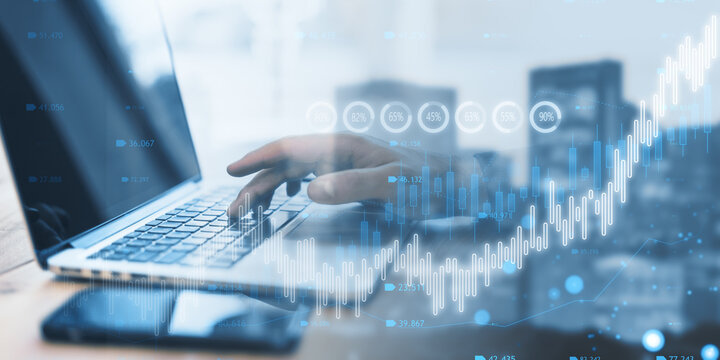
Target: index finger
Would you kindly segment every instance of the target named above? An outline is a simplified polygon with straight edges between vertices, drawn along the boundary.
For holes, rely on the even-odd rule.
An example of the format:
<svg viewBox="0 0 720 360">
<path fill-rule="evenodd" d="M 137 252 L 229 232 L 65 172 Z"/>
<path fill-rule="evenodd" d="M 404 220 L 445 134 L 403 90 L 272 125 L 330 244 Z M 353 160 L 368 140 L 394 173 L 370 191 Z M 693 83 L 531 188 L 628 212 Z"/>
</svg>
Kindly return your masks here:
<svg viewBox="0 0 720 360">
<path fill-rule="evenodd" d="M 263 169 L 277 166 L 284 163 L 291 162 L 313 163 L 318 161 L 324 156 L 331 155 L 335 157 L 347 158 L 352 155 L 353 137 L 344 135 L 324 134 L 326 135 L 306 135 L 286 138 L 275 141 L 261 147 L 247 154 L 227 167 L 227 171 L 230 175 L 239 177 L 248 175 Z"/>
</svg>

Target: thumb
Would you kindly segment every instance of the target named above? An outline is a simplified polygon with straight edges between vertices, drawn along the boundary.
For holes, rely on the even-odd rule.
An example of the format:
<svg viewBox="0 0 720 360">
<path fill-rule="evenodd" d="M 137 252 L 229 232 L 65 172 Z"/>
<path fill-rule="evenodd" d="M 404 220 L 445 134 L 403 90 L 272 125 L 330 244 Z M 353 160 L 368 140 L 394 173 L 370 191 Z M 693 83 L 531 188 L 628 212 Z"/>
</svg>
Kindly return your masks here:
<svg viewBox="0 0 720 360">
<path fill-rule="evenodd" d="M 359 201 L 368 200 L 379 199 L 383 200 L 391 196 L 395 193 L 395 184 L 388 183 L 388 176 L 399 174 L 399 165 L 395 164 L 387 164 L 379 167 L 364 169 L 354 169 L 325 174 L 314 179 L 308 186 L 308 195 L 314 202 L 325 204 L 341 204 Z"/>
</svg>

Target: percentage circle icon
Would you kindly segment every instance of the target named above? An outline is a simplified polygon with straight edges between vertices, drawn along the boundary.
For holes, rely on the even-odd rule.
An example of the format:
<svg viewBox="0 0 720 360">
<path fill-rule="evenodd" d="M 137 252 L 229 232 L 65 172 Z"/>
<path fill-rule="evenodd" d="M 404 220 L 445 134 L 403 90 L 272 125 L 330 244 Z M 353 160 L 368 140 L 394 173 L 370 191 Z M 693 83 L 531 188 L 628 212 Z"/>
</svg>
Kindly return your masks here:
<svg viewBox="0 0 720 360">
<path fill-rule="evenodd" d="M 486 121 L 486 110 L 479 104 L 473 101 L 469 101 L 461 104 L 457 109 L 455 113 L 455 121 L 459 129 L 468 134 L 476 133 L 483 129 Z"/>
<path fill-rule="evenodd" d="M 449 112 L 446 106 L 439 102 L 435 101 L 430 101 L 421 106 L 418 112 L 418 123 L 423 130 L 429 133 L 438 133 L 444 130 L 449 125 Z"/>
<path fill-rule="evenodd" d="M 561 122 L 562 116 L 560 109 L 555 103 L 548 101 L 542 101 L 535 104 L 530 111 L 529 116 L 530 123 L 535 130 L 541 133 L 550 133 L 556 130 L 559 126 Z"/>
<path fill-rule="evenodd" d="M 492 117 L 495 127 L 500 131 L 504 133 L 511 133 L 517 130 L 522 124 L 522 111 L 520 107 L 517 103 L 510 101 L 505 101 L 500 103 L 494 108 Z"/>
<path fill-rule="evenodd" d="M 396 101 L 388 103 L 382 108 L 380 116 L 380 121 L 384 129 L 392 133 L 402 133 L 410 127 L 412 120 L 412 115 L 408 106 L 402 102 Z"/>
<path fill-rule="evenodd" d="M 337 121 L 337 113 L 334 107 L 330 104 L 326 102 L 316 102 L 308 108 L 306 115 L 306 119 L 309 125 L 314 131 L 323 132 L 331 131 L 335 128 Z"/>
<path fill-rule="evenodd" d="M 343 114 L 343 123 L 347 129 L 355 133 L 363 133 L 369 130 L 374 122 L 375 116 L 374 110 L 372 108 L 368 103 L 361 101 L 355 101 L 348 104 L 345 108 Z"/>
</svg>

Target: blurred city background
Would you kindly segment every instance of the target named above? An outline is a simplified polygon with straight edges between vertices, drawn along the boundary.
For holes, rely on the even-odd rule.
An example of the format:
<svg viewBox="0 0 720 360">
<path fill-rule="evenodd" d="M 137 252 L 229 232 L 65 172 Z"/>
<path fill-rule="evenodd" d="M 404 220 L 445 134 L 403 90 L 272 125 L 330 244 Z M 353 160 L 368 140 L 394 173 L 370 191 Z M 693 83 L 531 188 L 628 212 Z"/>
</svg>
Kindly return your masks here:
<svg viewBox="0 0 720 360">
<path fill-rule="evenodd" d="M 526 113 L 538 100 L 553 100 L 563 110 L 563 125 L 553 134 L 542 134 L 525 125 L 510 135 L 497 131 L 490 122 L 479 133 L 467 134 L 452 126 L 433 140 L 444 150 L 472 153 L 485 150 L 493 153 L 495 173 L 517 190 L 531 182 L 530 168 L 537 159 L 567 190 L 567 147 L 577 147 L 578 191 L 593 187 L 593 140 L 614 143 L 640 113 L 636 104 L 657 89 L 657 76 L 667 55 L 674 55 L 686 35 L 697 36 L 711 14 L 718 9 L 715 1 L 613 1 L 593 0 L 519 1 L 395 1 L 373 0 L 360 3 L 336 1 L 162 1 L 180 83 L 200 155 L 224 151 L 231 159 L 241 144 L 255 144 L 282 136 L 310 132 L 304 116 L 309 107 L 320 100 L 336 105 L 338 113 L 350 101 L 361 100 L 380 106 L 401 92 L 405 103 L 414 103 L 414 94 L 428 92 L 446 101 L 452 115 L 456 106 L 468 100 L 480 103 L 489 114 L 500 101 L 516 101 Z M 705 323 L 718 324 L 720 313 L 717 288 L 720 283 L 720 227 L 716 205 L 720 192 L 712 186 L 720 181 L 720 172 L 709 165 L 718 163 L 718 132 L 689 124 L 689 145 L 665 137 L 661 163 L 654 152 L 633 182 L 630 199 L 609 236 L 552 251 L 529 260 L 528 271 L 510 273 L 499 279 L 462 314 L 447 310 L 441 322 L 472 321 L 474 311 L 501 325 L 532 317 L 522 324 L 564 331 L 580 331 L 586 339 L 601 337 L 638 344 L 645 330 L 655 327 L 679 336 Z M 425 306 L 410 307 L 383 299 L 383 317 L 409 317 L 424 310 Z M 563 281 L 573 273 L 584 279 L 584 290 L 578 295 L 568 294 Z M 678 128 L 678 117 L 692 118 L 690 107 L 671 109 L 665 128 Z M 507 236 L 492 225 L 477 241 L 497 241 Z M 531 316 L 578 299 L 593 300 L 592 304 L 571 306 L 537 317 Z M 688 92 L 679 95 L 688 106 L 704 99 Z M 720 84 L 720 72 L 712 71 L 707 82 Z M 614 278 L 622 263 L 629 264 L 620 277 Z M 445 243 L 436 255 L 454 251 Z M 720 90 L 710 94 L 713 104 L 720 98 Z M 714 125 L 719 117 L 714 113 L 707 122 Z M 462 231 L 453 238 L 462 243 Z"/>
<path fill-rule="evenodd" d="M 414 128 L 400 135 L 384 133 L 377 123 L 368 133 L 389 140 L 420 141 L 426 149 L 465 154 L 482 153 L 493 160 L 483 181 L 496 184 L 498 192 L 518 194 L 517 209 L 521 215 L 527 208 L 528 188 L 550 174 L 567 195 L 598 188 L 610 175 L 605 162 L 607 147 L 623 149 L 619 141 L 639 115 L 638 102 L 655 92 L 666 56 L 674 56 L 686 35 L 697 39 L 712 14 L 720 13 L 717 0 L 557 0 L 539 1 L 483 0 L 368 0 L 360 2 L 311 0 L 160 0 L 186 111 L 205 175 L 225 177 L 225 165 L 252 147 L 283 136 L 313 132 L 305 117 L 309 108 L 320 100 L 334 105 L 339 115 L 350 101 L 368 101 L 378 114 L 383 103 L 400 99 L 414 110 L 427 100 L 442 101 L 450 110 L 450 126 L 440 134 L 428 134 Z M 600 237 L 598 228 L 591 225 L 589 240 L 531 255 L 523 271 L 507 271 L 494 278 L 492 285 L 467 302 L 463 314 L 450 307 L 433 319 L 425 294 L 390 293 L 370 302 L 364 312 L 384 319 L 426 319 L 427 330 L 411 334 L 388 333 L 395 347 L 384 344 L 368 350 L 361 340 L 377 331 L 389 331 L 365 316 L 353 323 L 339 323 L 331 335 L 357 342 L 330 345 L 339 353 L 418 354 L 428 344 L 428 355 L 443 356 L 447 343 L 432 345 L 432 334 L 455 332 L 465 348 L 477 352 L 476 340 L 486 348 L 535 358 L 545 336 L 568 336 L 577 353 L 594 354 L 600 346 L 619 349 L 604 353 L 642 356 L 641 338 L 648 329 L 661 329 L 668 338 L 667 354 L 696 354 L 703 344 L 717 340 L 720 321 L 720 213 L 718 209 L 720 174 L 720 105 L 707 112 L 705 104 L 720 104 L 720 73 L 714 68 L 705 80 L 715 90 L 680 91 L 680 106 L 671 107 L 663 125 L 661 145 L 644 154 L 630 186 L 628 202 L 616 210 L 616 221 L 607 237 Z M 505 212 L 493 213 L 489 202 L 485 211 L 493 221 L 453 220 L 452 241 L 425 244 L 437 259 L 467 253 L 482 243 L 503 240 L 524 219 Z M 540 100 L 554 101 L 563 112 L 563 122 L 555 132 L 543 135 L 525 123 L 510 134 L 498 131 L 490 120 L 492 109 L 503 101 L 516 102 L 525 114 Z M 489 118 L 481 131 L 470 135 L 457 128 L 452 120 L 456 107 L 469 100 L 482 104 Z M 427 238 L 444 237 L 443 228 L 430 225 Z M 470 322 L 494 327 L 462 328 Z M 576 160 L 568 160 L 568 149 L 576 149 Z M 574 276 L 582 279 L 580 285 L 566 282 Z M 129 39 L 142 47 L 142 36 Z M 603 162 L 594 162 L 599 150 Z M 389 283 L 404 281 L 396 275 Z M 541 169 L 535 179 L 532 167 Z M 344 130 L 340 120 L 334 130 Z"/>
</svg>

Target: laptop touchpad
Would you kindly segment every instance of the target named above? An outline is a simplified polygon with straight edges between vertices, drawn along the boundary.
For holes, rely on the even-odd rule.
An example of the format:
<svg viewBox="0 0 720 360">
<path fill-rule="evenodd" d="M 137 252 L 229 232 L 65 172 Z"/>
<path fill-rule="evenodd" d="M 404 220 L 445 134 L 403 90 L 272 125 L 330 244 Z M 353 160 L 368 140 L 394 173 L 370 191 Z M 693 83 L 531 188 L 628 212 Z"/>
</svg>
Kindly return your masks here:
<svg viewBox="0 0 720 360">
<path fill-rule="evenodd" d="M 343 246 L 354 245 L 358 247 L 365 246 L 372 247 L 387 243 L 396 239 L 404 240 L 401 236 L 410 226 L 406 224 L 401 226 L 394 221 L 386 221 L 384 213 L 376 208 L 366 207 L 358 204 L 338 205 L 327 205 L 313 204 L 300 215 L 305 219 L 301 224 L 284 237 L 290 240 L 298 240 L 314 238 L 317 244 L 333 244 Z"/>
</svg>

